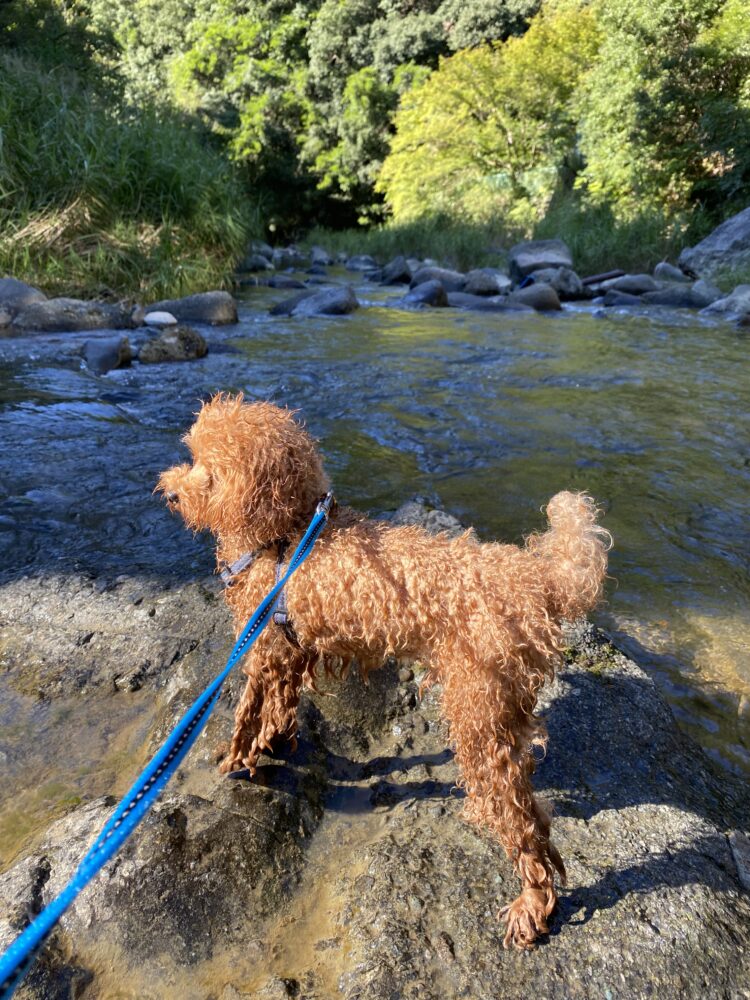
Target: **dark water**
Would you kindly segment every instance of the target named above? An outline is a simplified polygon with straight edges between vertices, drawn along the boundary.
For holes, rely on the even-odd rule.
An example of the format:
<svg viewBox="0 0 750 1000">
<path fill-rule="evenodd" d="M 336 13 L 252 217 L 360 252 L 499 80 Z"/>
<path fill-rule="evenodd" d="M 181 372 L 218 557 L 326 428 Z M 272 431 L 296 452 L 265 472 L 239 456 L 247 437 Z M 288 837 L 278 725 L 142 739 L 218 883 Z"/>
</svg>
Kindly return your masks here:
<svg viewBox="0 0 750 1000">
<path fill-rule="evenodd" d="M 750 620 L 750 530 L 746 516 L 750 479 L 750 382 L 747 375 L 747 337 L 733 326 L 685 313 L 567 310 L 561 315 L 474 314 L 453 310 L 399 311 L 385 304 L 396 297 L 364 285 L 357 290 L 368 306 L 351 317 L 330 319 L 270 319 L 265 309 L 284 293 L 247 290 L 239 327 L 207 332 L 212 351 L 205 360 L 188 365 L 150 366 L 93 377 L 67 356 L 71 338 L 0 342 L 0 432 L 3 444 L 0 500 L 24 535 L 29 559 L 37 559 L 45 531 L 64 550 L 75 510 L 77 558 L 105 547 L 113 560 L 137 543 L 145 522 L 152 540 L 154 573 L 160 564 L 159 545 L 178 545 L 179 531 L 150 495 L 156 473 L 174 460 L 198 398 L 219 389 L 239 390 L 298 408 L 322 445 L 339 498 L 373 512 L 393 508 L 415 493 L 439 502 L 485 537 L 515 541 L 544 523 L 539 509 L 558 489 L 588 489 L 606 509 L 605 523 L 614 536 L 608 602 L 595 618 L 654 674 L 683 726 L 729 767 L 750 771 L 750 664 L 745 637 Z M 205 546 L 192 544 L 195 572 L 212 569 Z M 125 485 L 114 499 L 104 486 L 115 470 Z"/>
</svg>

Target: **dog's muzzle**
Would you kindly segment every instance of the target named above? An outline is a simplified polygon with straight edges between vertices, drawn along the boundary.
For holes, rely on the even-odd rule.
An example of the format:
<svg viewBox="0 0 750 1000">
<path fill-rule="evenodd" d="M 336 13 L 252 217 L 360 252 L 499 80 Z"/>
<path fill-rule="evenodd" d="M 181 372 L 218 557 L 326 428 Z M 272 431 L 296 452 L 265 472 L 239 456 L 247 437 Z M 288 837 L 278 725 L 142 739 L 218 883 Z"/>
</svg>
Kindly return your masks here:
<svg viewBox="0 0 750 1000">
<path fill-rule="evenodd" d="M 179 504 L 179 496 L 175 491 L 171 491 L 166 494 L 166 499 L 169 504 Z"/>
</svg>

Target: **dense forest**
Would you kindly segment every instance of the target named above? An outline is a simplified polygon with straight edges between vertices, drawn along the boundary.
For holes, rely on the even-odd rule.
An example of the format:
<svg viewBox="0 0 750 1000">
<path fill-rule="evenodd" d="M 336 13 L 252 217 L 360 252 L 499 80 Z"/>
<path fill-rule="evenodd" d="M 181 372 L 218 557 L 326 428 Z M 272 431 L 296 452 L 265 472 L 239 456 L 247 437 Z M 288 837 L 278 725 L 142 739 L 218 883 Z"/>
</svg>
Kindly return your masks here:
<svg viewBox="0 0 750 1000">
<path fill-rule="evenodd" d="M 491 233 L 495 243 L 521 235 L 564 235 L 586 252 L 660 255 L 747 204 L 750 181 L 750 0 L 446 0 L 4 0 L 0 5 L 0 267 L 60 289 L 185 290 L 223 281 L 250 236 L 298 237 L 315 225 L 409 235 L 472 229 Z"/>
</svg>

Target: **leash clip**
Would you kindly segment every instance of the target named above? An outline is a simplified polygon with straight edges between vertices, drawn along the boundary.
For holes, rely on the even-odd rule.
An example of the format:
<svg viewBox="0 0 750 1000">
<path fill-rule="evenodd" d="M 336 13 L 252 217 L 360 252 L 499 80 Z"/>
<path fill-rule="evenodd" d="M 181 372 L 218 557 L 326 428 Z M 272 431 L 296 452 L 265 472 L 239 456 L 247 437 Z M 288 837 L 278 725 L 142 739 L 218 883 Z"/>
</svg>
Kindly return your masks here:
<svg viewBox="0 0 750 1000">
<path fill-rule="evenodd" d="M 324 514 L 327 522 L 334 501 L 333 491 L 329 491 L 321 500 L 316 507 L 316 515 Z"/>
</svg>

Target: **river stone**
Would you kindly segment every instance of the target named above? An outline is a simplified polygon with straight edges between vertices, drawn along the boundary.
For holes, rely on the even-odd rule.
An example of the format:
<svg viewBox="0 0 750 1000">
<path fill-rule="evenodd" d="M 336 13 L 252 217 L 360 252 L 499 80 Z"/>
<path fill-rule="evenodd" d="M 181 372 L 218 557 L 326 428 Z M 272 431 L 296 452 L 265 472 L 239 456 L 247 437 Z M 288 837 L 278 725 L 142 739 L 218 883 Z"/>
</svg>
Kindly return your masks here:
<svg viewBox="0 0 750 1000">
<path fill-rule="evenodd" d="M 602 301 L 603 305 L 608 307 L 613 306 L 639 306 L 643 304 L 641 298 L 637 295 L 609 288 L 605 294 Z"/>
<path fill-rule="evenodd" d="M 678 260 L 679 267 L 695 275 L 710 278 L 719 273 L 745 269 L 750 266 L 750 207 L 724 221 L 703 240 L 692 248 L 685 248 L 681 253 Z"/>
<path fill-rule="evenodd" d="M 157 337 L 147 340 L 140 348 L 138 354 L 139 361 L 144 364 L 194 360 L 206 356 L 208 348 L 205 338 L 197 331 L 188 326 L 179 325 L 175 327 L 166 327 Z"/>
<path fill-rule="evenodd" d="M 265 258 L 269 260 L 273 258 L 274 250 L 269 244 L 264 241 L 257 239 L 251 241 L 249 252 L 261 255 Z"/>
<path fill-rule="evenodd" d="M 535 311 L 531 307 L 506 296 L 485 296 L 473 295 L 462 292 L 452 292 L 447 294 L 448 306 L 482 312 Z"/>
<path fill-rule="evenodd" d="M 176 317 L 171 313 L 164 311 L 144 313 L 142 320 L 143 324 L 150 326 L 162 326 L 177 325 L 178 321 Z"/>
<path fill-rule="evenodd" d="M 512 285 L 510 278 L 497 268 L 480 268 L 469 271 L 466 275 L 466 281 L 463 291 L 468 294 L 479 296 L 495 296 L 501 294 L 506 294 L 510 292 Z"/>
<path fill-rule="evenodd" d="M 130 310 L 121 305 L 101 302 L 78 300 L 65 297 L 33 302 L 20 310 L 13 321 L 13 328 L 20 332 L 70 332 L 100 329 L 128 329 L 134 327 Z"/>
<path fill-rule="evenodd" d="M 130 364 L 132 357 L 131 347 L 127 336 L 117 336 L 115 337 L 99 338 L 86 341 L 83 348 L 83 354 L 87 367 L 92 371 L 98 374 L 103 374 L 110 370 L 126 366 Z"/>
<path fill-rule="evenodd" d="M 724 296 L 722 291 L 715 285 L 710 282 L 703 279 L 699 279 L 692 286 L 694 292 L 698 295 L 706 299 L 706 305 L 711 304 Z"/>
<path fill-rule="evenodd" d="M 411 289 L 401 301 L 404 304 L 412 306 L 417 305 L 421 305 L 437 307 L 444 307 L 448 305 L 448 300 L 446 290 L 442 282 L 436 279 L 431 280 L 427 280 L 411 288 Z"/>
<path fill-rule="evenodd" d="M 676 285 L 670 287 L 662 288 L 642 295 L 641 300 L 645 303 L 676 308 L 703 309 L 711 303 L 713 299 L 697 292 L 691 287 Z"/>
<path fill-rule="evenodd" d="M 561 301 L 572 301 L 587 297 L 589 293 L 585 291 L 581 279 L 571 268 L 565 267 L 547 268 L 534 271 L 530 276 L 535 283 L 545 283 L 554 289 Z"/>
<path fill-rule="evenodd" d="M 241 261 L 238 267 L 238 271 L 251 272 L 258 272 L 274 270 L 274 265 L 268 257 L 256 252 L 248 255 Z"/>
<path fill-rule="evenodd" d="M 435 266 L 423 266 L 414 273 L 410 283 L 410 288 L 413 289 L 422 284 L 436 280 L 440 282 L 446 292 L 458 292 L 463 290 L 466 283 L 466 276 L 459 272 Z"/>
<path fill-rule="evenodd" d="M 310 261 L 312 265 L 318 265 L 326 267 L 331 265 L 334 263 L 333 259 L 326 249 L 320 246 L 314 245 L 310 251 Z"/>
<path fill-rule="evenodd" d="M 359 308 L 359 303 L 351 286 L 338 286 L 317 291 L 308 290 L 298 296 L 279 304 L 271 309 L 271 315 L 317 316 L 322 315 L 336 316 L 348 314 Z"/>
<path fill-rule="evenodd" d="M 4 306 L 0 306 L 0 328 L 4 328 L 10 325 L 12 321 L 13 317 L 12 313 L 8 308 Z"/>
<path fill-rule="evenodd" d="M 525 241 L 516 245 L 509 250 L 508 263 L 510 276 L 514 283 L 518 283 L 525 277 L 535 271 L 543 269 L 563 267 L 572 268 L 573 264 L 571 252 L 565 243 L 559 239 Z"/>
<path fill-rule="evenodd" d="M 601 286 L 605 291 L 610 289 L 632 295 L 639 295 L 649 292 L 653 292 L 658 290 L 659 286 L 655 280 L 649 274 L 626 274 L 626 275 L 603 282 Z"/>
<path fill-rule="evenodd" d="M 399 255 L 386 264 L 382 270 L 381 281 L 382 285 L 409 284 L 411 280 L 413 272 L 407 261 L 403 255 Z"/>
<path fill-rule="evenodd" d="M 213 325 L 224 325 L 238 323 L 237 305 L 234 299 L 228 292 L 218 290 L 195 294 L 178 299 L 160 301 L 150 306 L 148 311 L 164 311 L 172 313 L 179 322 L 192 322 Z"/>
<path fill-rule="evenodd" d="M 28 305 L 46 300 L 46 296 L 38 289 L 14 278 L 8 277 L 0 279 L 0 304 L 13 315 Z"/>
<path fill-rule="evenodd" d="M 272 261 L 277 268 L 284 267 L 292 267 L 301 265 L 307 262 L 307 255 L 294 245 L 284 247 L 273 248 Z"/>
<path fill-rule="evenodd" d="M 286 275 L 275 275 L 267 280 L 268 287 L 281 289 L 296 290 L 301 290 L 307 288 L 303 281 Z"/>
<path fill-rule="evenodd" d="M 653 274 L 654 278 L 658 281 L 663 281 L 679 283 L 690 283 L 691 279 L 682 271 L 677 267 L 665 261 L 661 261 L 655 266 Z"/>
<path fill-rule="evenodd" d="M 344 258 L 346 269 L 350 271 L 359 272 L 365 272 L 377 269 L 378 265 L 376 260 L 371 255 L 356 255 Z"/>
<path fill-rule="evenodd" d="M 708 305 L 704 311 L 707 314 L 723 314 L 731 318 L 739 318 L 750 313 L 750 285 L 737 285 L 730 295 L 719 299 Z"/>
<path fill-rule="evenodd" d="M 519 303 L 529 306 L 538 311 L 559 311 L 562 307 L 557 292 L 548 284 L 541 282 L 537 282 L 526 287 L 514 290 L 510 297 L 510 302 Z"/>
</svg>

